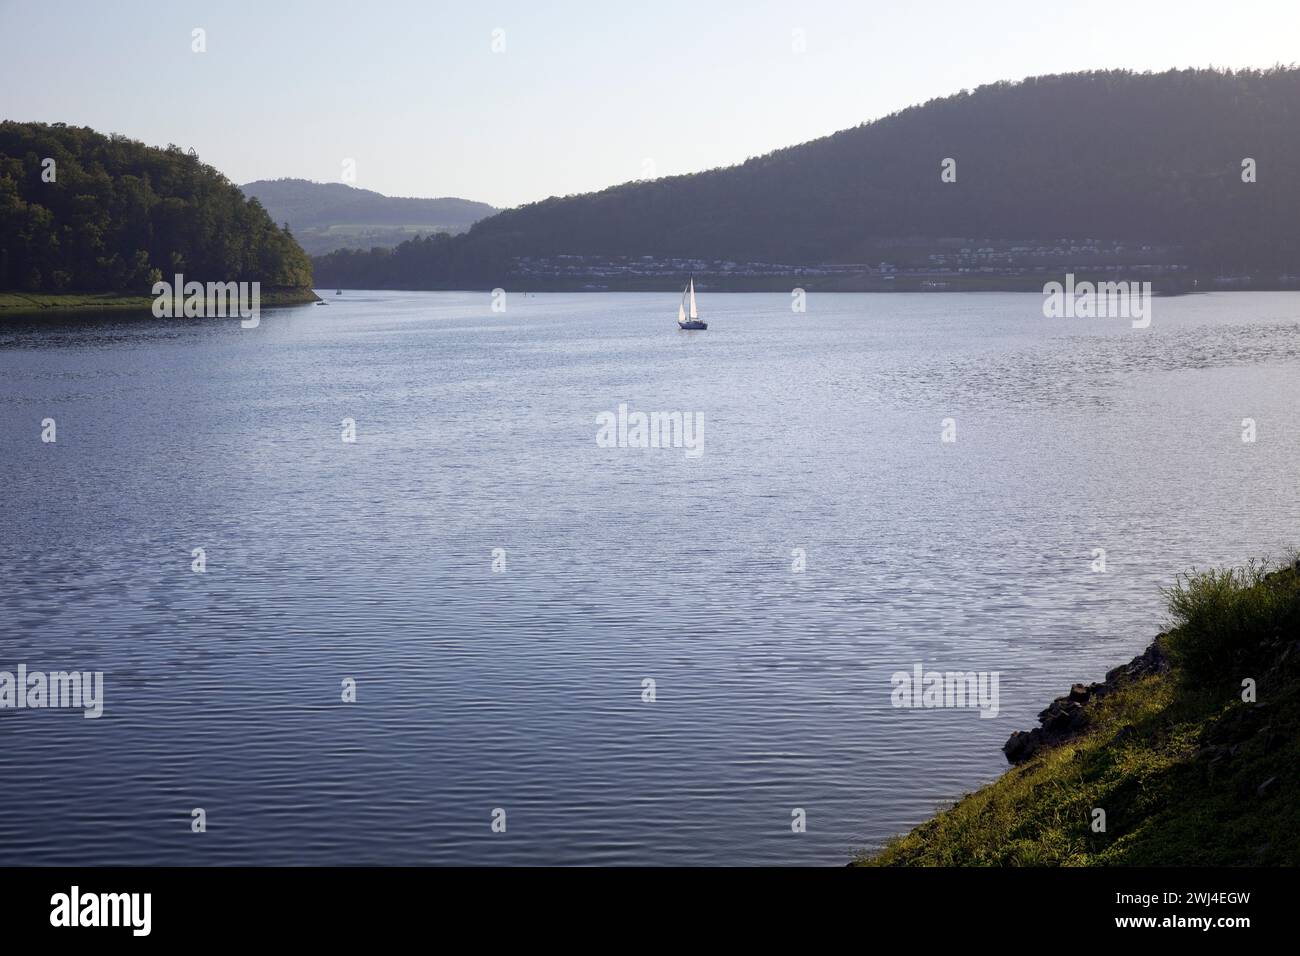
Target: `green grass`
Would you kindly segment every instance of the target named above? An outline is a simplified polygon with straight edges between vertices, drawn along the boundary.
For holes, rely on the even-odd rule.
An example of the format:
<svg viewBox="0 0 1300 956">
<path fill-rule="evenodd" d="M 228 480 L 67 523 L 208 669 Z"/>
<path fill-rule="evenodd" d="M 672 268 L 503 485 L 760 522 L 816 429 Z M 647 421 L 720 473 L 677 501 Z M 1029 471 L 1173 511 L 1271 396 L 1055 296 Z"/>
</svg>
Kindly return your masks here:
<svg viewBox="0 0 1300 956">
<path fill-rule="evenodd" d="M 39 314 L 89 313 L 96 312 L 150 313 L 155 299 L 151 296 L 128 296 L 112 293 L 30 293 L 0 292 L 0 317 L 11 315 L 24 316 Z M 260 293 L 260 304 L 265 307 L 303 303 L 313 301 L 317 298 L 311 290 L 265 289 Z"/>
<path fill-rule="evenodd" d="M 1300 564 L 1272 572 L 1260 565 L 1183 575 L 1166 594 L 1174 626 L 1163 639 L 1174 666 L 1169 673 L 1133 682 L 1089 707 L 1091 723 L 1082 738 L 1044 752 L 879 850 L 854 861 L 861 865 L 1300 865 L 1300 804 L 1294 798 L 1300 775 Z M 1242 701 L 1244 678 L 1256 680 L 1256 703 Z M 1094 807 L 1106 811 L 1106 832 L 1092 831 Z"/>
<path fill-rule="evenodd" d="M 125 296 L 109 293 L 55 293 L 49 294 L 0 292 L 0 314 L 26 314 L 50 311 L 57 312 L 93 310 L 97 311 L 150 310 L 154 299 L 147 296 Z"/>
<path fill-rule="evenodd" d="M 1300 580 L 1294 575 L 1273 575 L 1264 564 L 1252 562 L 1247 567 L 1191 573 L 1180 577 L 1166 595 L 1170 612 L 1178 626 L 1167 642 L 1170 655 L 1181 667 L 1183 675 L 1193 683 L 1211 682 L 1222 672 L 1258 667 L 1272 642 L 1289 633 L 1294 637 L 1300 624 Z"/>
</svg>

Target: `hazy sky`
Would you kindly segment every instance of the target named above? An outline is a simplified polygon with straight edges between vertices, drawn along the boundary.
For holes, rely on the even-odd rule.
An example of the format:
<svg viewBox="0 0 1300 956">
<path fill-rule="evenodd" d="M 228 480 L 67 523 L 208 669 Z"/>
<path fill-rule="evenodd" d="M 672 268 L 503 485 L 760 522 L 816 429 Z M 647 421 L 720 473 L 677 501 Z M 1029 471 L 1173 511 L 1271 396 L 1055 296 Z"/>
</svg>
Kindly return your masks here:
<svg viewBox="0 0 1300 956">
<path fill-rule="evenodd" d="M 504 206 L 598 188 L 645 176 L 676 174 L 727 164 L 841 129 L 924 100 L 999 79 L 1094 68 L 1162 69 L 1174 66 L 1264 66 L 1295 61 L 1300 45 L 1300 0 L 949 0 L 752 2 L 585 0 L 538 2 L 359 0 L 156 0 L 0 0 L 0 118 L 69 122 L 157 144 L 189 147 L 236 182 L 288 176 L 337 181 L 347 158 L 355 160 L 356 184 L 393 195 L 460 196 Z M 206 53 L 192 53 L 191 30 L 206 30 Z M 503 31 L 505 51 L 492 52 L 495 30 Z M 803 30 L 805 52 L 797 52 L 795 30 Z"/>
</svg>

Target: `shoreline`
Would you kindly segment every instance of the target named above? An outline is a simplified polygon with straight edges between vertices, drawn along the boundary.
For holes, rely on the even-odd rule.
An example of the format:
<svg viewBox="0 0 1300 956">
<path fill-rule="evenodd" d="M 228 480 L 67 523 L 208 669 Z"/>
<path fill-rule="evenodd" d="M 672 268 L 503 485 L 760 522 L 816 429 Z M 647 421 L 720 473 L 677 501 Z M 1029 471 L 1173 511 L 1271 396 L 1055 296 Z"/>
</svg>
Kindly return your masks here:
<svg viewBox="0 0 1300 956">
<path fill-rule="evenodd" d="M 34 293 L 0 292 L 0 319 L 11 316 L 27 318 L 40 315 L 69 315 L 105 312 L 127 314 L 152 313 L 155 296 L 131 296 L 114 293 Z M 260 293 L 260 306 L 273 307 L 302 304 L 318 301 L 320 297 L 311 289 L 273 289 Z"/>
<path fill-rule="evenodd" d="M 1175 624 L 1127 664 L 1109 670 L 1103 682 L 1074 684 L 1038 715 L 1040 727 L 1012 734 L 1002 749 L 1011 766 L 992 782 L 962 796 L 910 830 L 856 855 L 849 866 L 1215 866 L 1296 865 L 1300 860 L 1300 809 L 1291 798 L 1300 782 L 1300 560 L 1269 571 L 1263 565 L 1182 575 L 1166 594 Z"/>
<path fill-rule="evenodd" d="M 937 296 L 959 294 L 989 294 L 998 293 L 1043 296 L 1041 285 L 1032 288 L 988 287 L 954 288 L 939 290 L 902 287 L 896 288 L 826 288 L 807 284 L 800 287 L 808 294 L 826 295 L 849 294 Z M 511 295 L 644 293 L 651 294 L 682 293 L 681 288 L 674 289 L 664 286 L 637 286 L 600 288 L 521 286 L 499 286 Z M 1287 292 L 1300 292 L 1300 286 L 1262 286 L 1249 288 L 1207 288 L 1183 291 L 1152 289 L 1151 298 L 1189 297 L 1212 294 L 1237 294 Z M 356 287 L 344 285 L 320 288 L 341 288 L 344 293 L 374 293 L 378 292 L 491 294 L 495 288 L 484 286 L 453 286 L 434 288 Z M 791 294 L 792 286 L 766 287 L 722 288 L 697 282 L 697 293 L 713 295 L 732 294 Z"/>
<path fill-rule="evenodd" d="M 903 281 L 826 281 L 815 277 L 795 275 L 760 279 L 734 280 L 695 276 L 695 282 L 698 293 L 776 293 L 788 295 L 797 287 L 809 294 L 851 293 L 939 295 L 973 293 L 1017 293 L 1043 295 L 1044 281 L 1061 281 L 1065 273 L 1059 276 L 1024 280 L 971 280 L 959 282 L 945 280 L 942 287 L 928 286 L 923 279 L 907 279 Z M 685 280 L 659 278 L 646 280 L 597 282 L 529 277 L 507 277 L 491 284 L 459 283 L 432 284 L 425 286 L 364 286 L 330 283 L 318 284 L 321 289 L 341 289 L 345 292 L 438 292 L 489 293 L 499 287 L 512 294 L 575 293 L 681 293 Z M 1226 292 L 1300 292 L 1300 283 L 1260 282 L 1247 285 L 1216 285 L 1212 282 L 1201 282 L 1197 287 L 1158 280 L 1129 278 L 1125 280 L 1080 272 L 1074 274 L 1079 282 L 1150 281 L 1152 297 L 1170 297 Z"/>
<path fill-rule="evenodd" d="M 154 296 L 129 296 L 112 293 L 34 293 L 0 292 L 0 318 L 97 313 L 150 314 L 155 300 Z M 987 293 L 1009 293 L 1043 296 L 1040 286 L 982 284 L 940 289 L 920 288 L 912 285 L 856 287 L 826 287 L 806 282 L 802 287 L 808 294 L 882 294 L 933 295 Z M 515 295 L 649 293 L 681 292 L 677 288 L 655 283 L 638 283 L 600 288 L 563 283 L 552 283 L 542 285 L 505 287 Z M 1162 298 L 1207 295 L 1211 293 L 1300 292 L 1298 287 L 1275 285 L 1250 287 L 1203 288 L 1188 290 L 1152 288 L 1152 297 Z M 261 306 L 277 307 L 333 300 L 333 295 L 317 293 L 314 289 L 271 290 L 261 293 Z M 697 282 L 700 291 L 712 294 L 790 294 L 789 283 L 777 285 L 715 285 Z M 344 293 L 395 292 L 432 292 L 489 294 L 494 290 L 488 287 L 402 288 L 373 288 L 323 286 L 319 288 L 342 288 Z"/>
</svg>

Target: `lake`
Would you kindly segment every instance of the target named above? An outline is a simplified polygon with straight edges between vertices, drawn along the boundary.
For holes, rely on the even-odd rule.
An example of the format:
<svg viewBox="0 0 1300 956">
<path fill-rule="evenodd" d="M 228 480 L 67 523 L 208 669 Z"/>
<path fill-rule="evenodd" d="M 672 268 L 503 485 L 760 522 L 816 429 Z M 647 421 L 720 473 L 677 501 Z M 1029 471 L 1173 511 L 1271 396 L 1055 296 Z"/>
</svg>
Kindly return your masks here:
<svg viewBox="0 0 1300 956">
<path fill-rule="evenodd" d="M 77 709 L 0 709 L 0 864 L 842 864 L 1003 771 L 1002 743 L 1075 681 L 1093 681 L 1142 650 L 1166 622 L 1159 590 L 1185 569 L 1283 555 L 1300 540 L 1300 293 L 1229 293 L 1155 299 L 1150 329 L 1119 319 L 1045 319 L 1041 296 L 1007 294 L 815 295 L 797 315 L 788 296 L 700 291 L 707 333 L 676 330 L 677 294 L 511 294 L 497 313 L 487 293 L 326 292 L 328 305 L 265 311 L 254 330 L 234 320 L 50 319 L 0 322 L 0 473 L 6 506 L 0 550 L 0 669 L 103 671 L 103 716 L 89 721 Z M 923 668 L 999 673 L 999 710 L 893 707 L 891 674 Z M 626 412 L 678 412 L 701 424 L 698 447 L 604 447 L 597 420 Z M 56 420 L 56 442 L 41 441 L 44 419 Z M 207 832 L 191 832 L 194 809 L 203 808 Z"/>
</svg>

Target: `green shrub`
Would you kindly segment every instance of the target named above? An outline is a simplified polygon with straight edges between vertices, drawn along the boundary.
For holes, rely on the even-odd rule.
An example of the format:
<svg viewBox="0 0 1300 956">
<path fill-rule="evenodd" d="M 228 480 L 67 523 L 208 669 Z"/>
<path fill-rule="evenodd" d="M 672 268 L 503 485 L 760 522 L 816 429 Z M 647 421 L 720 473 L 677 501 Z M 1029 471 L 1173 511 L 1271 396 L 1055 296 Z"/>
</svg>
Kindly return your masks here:
<svg viewBox="0 0 1300 956">
<path fill-rule="evenodd" d="M 1238 678 L 1240 667 L 1260 660 L 1267 646 L 1294 629 L 1300 621 L 1300 581 L 1294 568 L 1272 573 L 1265 564 L 1253 561 L 1244 567 L 1181 574 L 1174 585 L 1165 592 L 1168 609 L 1175 626 L 1166 639 L 1168 654 L 1185 678 L 1197 684 Z"/>
<path fill-rule="evenodd" d="M 857 864 L 874 866 L 1079 865 L 1189 866 L 1300 865 L 1300 739 L 1300 669 L 1279 645 L 1300 638 L 1300 562 L 1274 572 L 1264 565 L 1183 575 L 1165 593 L 1175 626 L 1162 640 L 1176 667 L 1173 671 L 1146 675 L 1088 703 L 1090 722 L 1082 736 L 1040 753 L 920 826 L 857 858 Z M 1237 682 L 1242 676 L 1258 677 L 1262 703 L 1243 702 Z M 1108 830 L 1092 831 L 1092 811 L 1106 808 Z"/>
</svg>

